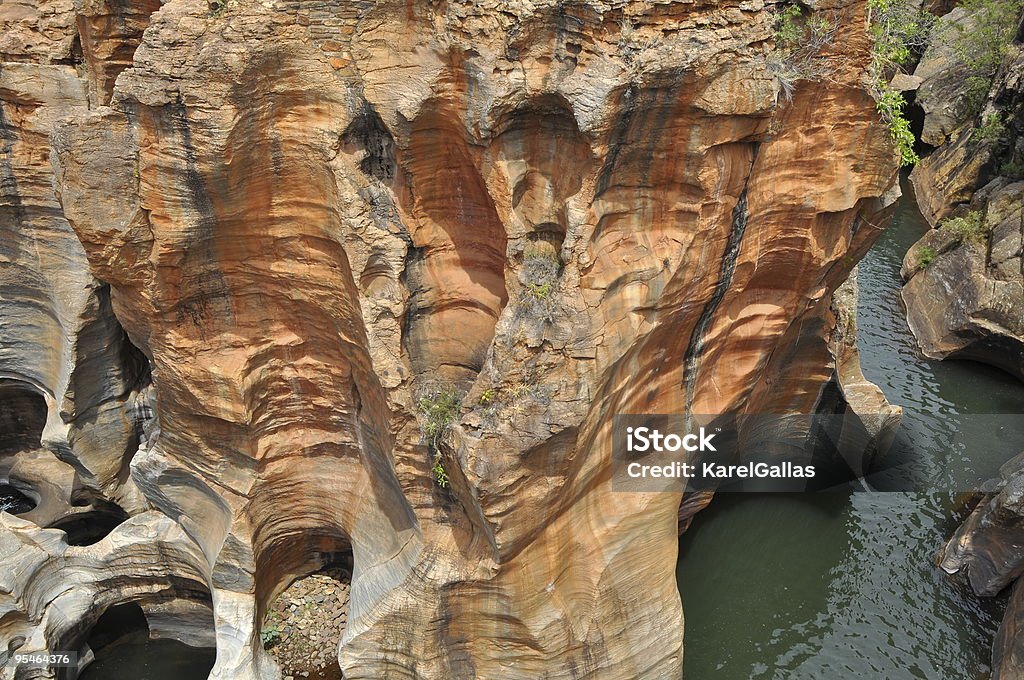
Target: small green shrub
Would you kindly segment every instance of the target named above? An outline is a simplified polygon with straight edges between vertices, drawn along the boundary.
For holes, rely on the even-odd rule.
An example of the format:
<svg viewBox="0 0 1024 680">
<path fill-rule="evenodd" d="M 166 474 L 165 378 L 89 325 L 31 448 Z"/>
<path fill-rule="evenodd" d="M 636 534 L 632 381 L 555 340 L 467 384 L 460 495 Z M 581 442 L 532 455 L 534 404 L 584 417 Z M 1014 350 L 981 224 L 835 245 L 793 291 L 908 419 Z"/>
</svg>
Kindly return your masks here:
<svg viewBox="0 0 1024 680">
<path fill-rule="evenodd" d="M 869 70 L 871 82 L 871 92 L 876 102 L 876 108 L 883 122 L 888 126 L 891 138 L 900 156 L 901 165 L 915 165 L 920 159 L 914 148 L 915 139 L 905 116 L 906 101 L 902 94 L 892 89 L 889 84 L 892 75 L 903 67 L 915 52 L 922 50 L 926 44 L 935 18 L 908 0 L 868 0 L 870 30 L 873 41 Z"/>
<path fill-rule="evenodd" d="M 961 242 L 976 243 L 984 242 L 987 235 L 984 222 L 984 216 L 982 212 L 978 211 L 970 211 L 965 216 L 952 218 L 948 218 L 939 225 L 941 229 L 946 230 L 956 235 Z"/>
<path fill-rule="evenodd" d="M 927 246 L 921 246 L 917 251 L 917 260 L 921 267 L 928 267 L 936 258 L 938 254 L 933 247 Z"/>
<path fill-rule="evenodd" d="M 994 78 L 1008 51 L 1016 29 L 1019 14 L 1024 7 L 1024 0 L 962 0 L 960 4 L 972 18 L 970 25 L 952 24 L 943 37 L 952 47 L 958 58 L 970 70 L 966 80 L 967 91 L 964 97 L 965 112 L 969 118 L 977 115 L 983 108 Z"/>
<path fill-rule="evenodd" d="M 434 455 L 432 470 L 435 481 L 440 487 L 445 488 L 449 486 L 449 478 L 441 461 L 440 452 Z"/>
<path fill-rule="evenodd" d="M 210 15 L 215 17 L 220 15 L 223 12 L 227 5 L 227 0 L 209 0 Z"/>
<path fill-rule="evenodd" d="M 1008 131 L 1002 112 L 996 112 L 986 116 L 983 120 L 982 124 L 973 130 L 972 136 L 984 142 L 995 144 L 1004 140 Z"/>
<path fill-rule="evenodd" d="M 441 444 L 458 416 L 461 406 L 462 396 L 451 386 L 441 386 L 420 397 L 417 402 L 422 417 L 421 426 L 422 433 L 432 455 L 432 470 L 436 483 L 442 487 L 448 487 L 449 478 L 443 465 Z"/>
<path fill-rule="evenodd" d="M 479 405 L 485 406 L 491 403 L 496 399 L 497 393 L 494 388 L 489 388 L 480 395 L 479 401 Z"/>
<path fill-rule="evenodd" d="M 775 23 L 776 36 L 776 43 L 781 45 L 790 46 L 796 44 L 802 35 L 801 27 L 803 16 L 802 8 L 797 4 L 789 4 L 783 8 L 781 12 L 777 15 Z"/>
<path fill-rule="evenodd" d="M 999 174 L 1010 179 L 1015 180 L 1024 179 L 1024 160 L 1015 160 L 1011 159 L 1002 163 L 999 168 Z"/>
<path fill-rule="evenodd" d="M 262 644 L 265 649 L 269 649 L 273 647 L 281 641 L 281 632 L 279 626 L 276 624 L 267 624 L 262 628 L 260 633 Z"/>
</svg>

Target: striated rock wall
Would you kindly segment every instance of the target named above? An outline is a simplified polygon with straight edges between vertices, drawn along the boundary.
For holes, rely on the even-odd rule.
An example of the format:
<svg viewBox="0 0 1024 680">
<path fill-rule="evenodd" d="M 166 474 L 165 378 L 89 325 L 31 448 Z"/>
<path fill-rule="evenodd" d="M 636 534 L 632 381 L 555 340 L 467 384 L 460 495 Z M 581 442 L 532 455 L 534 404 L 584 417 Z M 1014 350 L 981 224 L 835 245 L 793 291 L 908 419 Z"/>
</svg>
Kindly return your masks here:
<svg viewBox="0 0 1024 680">
<path fill-rule="evenodd" d="M 937 147 L 911 173 L 922 213 L 934 228 L 907 252 L 902 273 L 906 283 L 901 294 L 908 310 L 908 320 L 924 355 L 934 358 L 957 357 L 987 362 L 1024 379 L 1024 270 L 1021 265 L 1021 245 L 1024 232 L 1024 113 L 1024 48 L 1024 14 L 1017 19 L 1017 33 L 1007 32 L 1008 46 L 992 54 L 1003 59 L 978 112 L 971 112 L 971 83 L 980 79 L 949 44 L 958 31 L 977 42 L 978 50 L 992 50 L 994 34 L 1005 27 L 993 27 L 981 8 L 975 16 L 960 8 L 941 18 L 915 74 L 923 80 L 916 97 L 925 114 L 923 140 Z"/>
<path fill-rule="evenodd" d="M 193 553 L 167 553 L 163 567 L 194 569 L 212 594 L 218 653 L 212 678 L 276 678 L 258 633 L 268 604 L 292 581 L 351 551 L 354 560 L 349 617 L 338 654 L 347 678 L 676 678 L 682 665 L 682 611 L 675 580 L 677 527 L 707 499 L 611 491 L 611 417 L 617 413 L 812 412 L 836 373 L 831 296 L 875 238 L 895 188 L 896 157 L 865 87 L 865 1 L 818 3 L 842 26 L 829 50 L 837 68 L 826 83 L 799 83 L 789 100 L 766 66 L 773 43 L 774 4 L 760 2 L 369 2 L 171 0 L 161 7 L 94 2 L 38 8 L 7 23 L 13 30 L 58 36 L 0 74 L 27 67 L 61 77 L 30 161 L 14 166 L 17 199 L 33 186 L 62 239 L 46 237 L 24 220 L 12 223 L 13 238 L 66 259 L 34 266 L 40 284 L 18 286 L 14 304 L 24 306 L 74 277 L 100 301 L 73 314 L 105 321 L 95 355 L 55 354 L 52 371 L 124 371 L 124 353 L 146 366 L 140 379 L 90 379 L 114 400 L 155 416 L 133 430 L 138 449 L 103 448 L 131 474 L 117 476 L 95 464 L 96 487 L 138 515 L 89 549 L 107 556 L 139 516 L 169 518 Z M 421 411 L 438 390 L 454 390 L 462 404 L 441 440 L 439 458 L 450 484 L 437 485 Z M 29 652 L 60 640 L 43 623 L 57 600 L 22 601 L 32 575 L 7 587 Z M 97 335 L 57 324 L 15 353 L 21 362 Z M 0 91 L 8 112 L 47 81 L 35 76 Z M 41 321 L 14 324 L 11 343 L 29 343 Z M 64 396 L 70 383 L 32 374 L 33 383 Z M 119 585 L 96 607 L 133 597 Z M 94 608 L 75 615 L 77 630 L 99 615 Z M 90 465 L 87 447 L 67 459 Z M 46 310 L 76 298 L 61 292 Z M 112 566 L 135 575 L 138 563 Z"/>
<path fill-rule="evenodd" d="M 978 221 L 977 233 L 964 233 L 951 224 L 932 230 L 907 252 L 901 273 L 906 282 L 901 294 L 907 308 L 908 323 L 925 355 L 934 358 L 956 357 L 990 363 L 1024 380 L 1024 270 L 1021 257 L 1021 246 L 1024 235 L 1024 182 L 1012 182 L 1001 178 L 995 180 L 973 196 L 971 208 Z"/>
<path fill-rule="evenodd" d="M 65 476 L 63 508 L 54 506 L 49 521 L 68 511 L 67 498 L 75 491 L 103 495 L 134 511 L 144 508 L 144 502 L 129 478 L 128 463 L 138 444 L 138 419 L 133 406 L 137 392 L 149 378 L 144 359 L 131 347 L 112 312 L 108 286 L 93 277 L 81 244 L 65 218 L 54 190 L 48 137 L 59 119 L 88 110 L 87 90 L 75 67 L 74 12 L 69 3 L 54 2 L 31 5 L 4 3 L 0 13 L 10 30 L 4 30 L 0 71 L 0 299 L 0 408 L 3 421 L 32 422 L 33 435 L 3 447 L 0 474 L 6 477 L 21 455 L 35 456 L 48 471 L 39 481 L 54 484 L 58 476 Z"/>
</svg>

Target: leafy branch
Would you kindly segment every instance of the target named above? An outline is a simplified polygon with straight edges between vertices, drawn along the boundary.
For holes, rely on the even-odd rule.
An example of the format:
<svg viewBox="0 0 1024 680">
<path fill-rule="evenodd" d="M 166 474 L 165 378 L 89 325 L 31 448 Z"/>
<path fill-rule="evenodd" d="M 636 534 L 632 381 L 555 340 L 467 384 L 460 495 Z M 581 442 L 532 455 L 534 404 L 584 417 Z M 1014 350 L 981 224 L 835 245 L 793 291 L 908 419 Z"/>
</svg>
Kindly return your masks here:
<svg viewBox="0 0 1024 680">
<path fill-rule="evenodd" d="M 894 74 L 902 69 L 914 53 L 923 50 L 927 43 L 935 18 L 906 0 L 868 0 L 868 26 L 873 39 L 873 45 L 869 67 L 870 91 L 876 102 L 876 108 L 884 123 L 888 126 L 891 138 L 899 154 L 902 165 L 915 165 L 920 159 L 914 149 L 915 139 L 905 114 L 906 101 L 903 95 L 890 86 L 889 81 Z"/>
</svg>

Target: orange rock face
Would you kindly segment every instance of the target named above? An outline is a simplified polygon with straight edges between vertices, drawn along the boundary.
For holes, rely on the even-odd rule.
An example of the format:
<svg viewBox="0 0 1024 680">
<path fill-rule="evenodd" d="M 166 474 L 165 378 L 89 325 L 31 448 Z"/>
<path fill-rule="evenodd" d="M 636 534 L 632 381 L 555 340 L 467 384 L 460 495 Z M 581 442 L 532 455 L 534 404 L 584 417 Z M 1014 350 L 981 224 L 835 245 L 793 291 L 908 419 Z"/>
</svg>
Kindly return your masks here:
<svg viewBox="0 0 1024 680">
<path fill-rule="evenodd" d="M 618 413 L 813 412 L 837 370 L 830 348 L 832 295 L 878 234 L 880 217 L 895 191 L 896 157 L 863 82 L 869 49 L 864 2 L 832 2 L 842 38 L 832 49 L 842 65 L 827 83 L 800 83 L 788 100 L 766 66 L 774 33 L 772 9 L 759 2 L 528 3 L 524 2 L 264 2 L 171 0 L 150 17 L 130 67 L 115 75 L 132 30 L 96 37 L 102 11 L 78 17 L 91 92 L 110 105 L 78 110 L 54 127 L 52 142 L 58 205 L 88 257 L 90 277 L 109 284 L 115 318 L 151 363 L 158 425 L 130 460 L 131 479 L 151 508 L 173 519 L 204 556 L 219 648 L 212 678 L 269 678 L 277 673 L 258 638 L 263 614 L 276 594 L 338 553 L 353 553 L 351 610 L 338 655 L 347 678 L 677 678 L 683 661 L 682 609 L 675 581 L 678 527 L 701 503 L 672 493 L 615 493 L 611 486 L 611 418 Z M 456 393 L 462 404 L 444 424 L 438 458 L 449 484 L 438 485 L 426 437 L 430 394 Z"/>
</svg>

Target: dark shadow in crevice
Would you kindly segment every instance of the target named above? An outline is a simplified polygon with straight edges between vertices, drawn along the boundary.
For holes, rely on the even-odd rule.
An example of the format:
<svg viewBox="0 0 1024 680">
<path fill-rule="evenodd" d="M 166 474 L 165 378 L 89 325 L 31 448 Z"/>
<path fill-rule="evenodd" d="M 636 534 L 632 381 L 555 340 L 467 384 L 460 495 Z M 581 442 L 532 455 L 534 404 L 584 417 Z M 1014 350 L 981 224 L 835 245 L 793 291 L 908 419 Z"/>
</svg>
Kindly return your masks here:
<svg viewBox="0 0 1024 680">
<path fill-rule="evenodd" d="M 87 546 L 92 545 L 100 541 L 110 534 L 114 529 L 128 519 L 128 515 L 118 506 L 111 502 L 98 498 L 91 501 L 91 509 L 85 512 L 77 513 L 61 519 L 51 524 L 48 528 L 63 530 L 67 535 L 67 543 L 72 546 Z M 73 498 L 72 504 L 81 503 L 80 499 Z"/>
<path fill-rule="evenodd" d="M 47 417 L 47 405 L 41 393 L 34 387 L 25 382 L 11 379 L 0 379 L 0 455 L 12 453 L 22 450 L 40 448 L 43 431 Z"/>
<path fill-rule="evenodd" d="M 90 632 L 87 643 L 94 653 L 118 642 L 127 641 L 142 641 L 149 638 L 149 628 L 143 610 L 137 602 L 128 602 L 123 604 L 113 606 L 107 609 L 100 617 Z"/>
<path fill-rule="evenodd" d="M 4 511 L 15 515 L 23 514 L 32 511 L 38 504 L 38 499 L 32 497 L 32 495 L 25 489 L 7 482 L 2 482 L 0 485 L 0 511 Z"/>
<path fill-rule="evenodd" d="M 179 640 L 181 634 L 194 636 L 199 629 L 205 631 L 203 637 L 212 641 L 215 636 L 211 597 L 208 591 L 193 584 L 181 584 L 169 601 L 165 591 L 151 600 L 127 601 L 107 606 L 91 626 L 88 621 L 70 631 L 60 645 L 64 649 L 77 649 L 86 667 L 79 676 L 76 668 L 58 668 L 58 680 L 124 680 L 206 680 L 216 660 L 216 650 L 212 647 L 193 646 Z M 159 614 L 159 624 L 149 619 L 146 614 L 176 602 L 193 604 L 193 608 L 184 608 L 176 614 Z"/>
<path fill-rule="evenodd" d="M 342 139 L 347 153 L 362 151 L 364 155 L 359 164 L 362 172 L 385 183 L 391 183 L 396 177 L 395 142 L 383 121 L 375 109 L 367 102 L 355 117 L 343 134 Z"/>
</svg>

